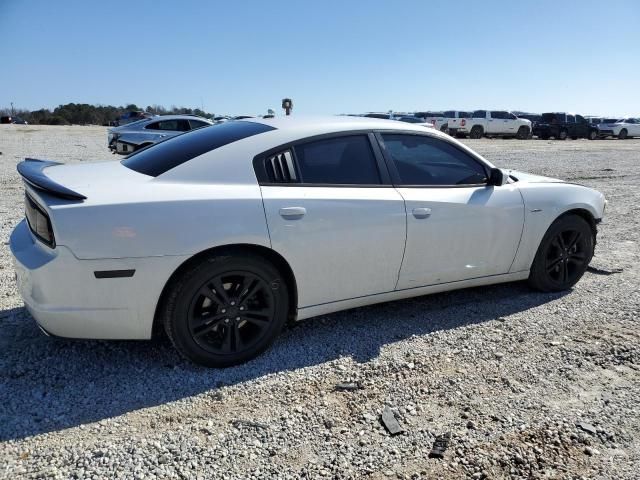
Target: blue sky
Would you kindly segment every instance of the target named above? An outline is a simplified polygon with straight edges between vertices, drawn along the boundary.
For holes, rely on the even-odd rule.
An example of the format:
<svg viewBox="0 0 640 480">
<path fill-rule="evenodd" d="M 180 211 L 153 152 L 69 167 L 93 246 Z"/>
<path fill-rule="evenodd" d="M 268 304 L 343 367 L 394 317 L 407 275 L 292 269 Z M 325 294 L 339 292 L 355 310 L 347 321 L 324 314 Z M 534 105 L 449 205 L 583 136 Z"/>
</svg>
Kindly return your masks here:
<svg viewBox="0 0 640 480">
<path fill-rule="evenodd" d="M 395 110 L 500 108 L 533 111 L 573 111 L 585 114 L 640 115 L 640 0 L 498 1 L 378 1 L 374 0 L 270 1 L 38 1 L 0 0 L 0 105 L 34 109 L 72 102 L 121 105 L 128 104 L 202 107 L 211 113 L 256 114 L 280 107 L 280 101 L 285 95 L 294 99 L 294 113 L 314 114 Z"/>
</svg>

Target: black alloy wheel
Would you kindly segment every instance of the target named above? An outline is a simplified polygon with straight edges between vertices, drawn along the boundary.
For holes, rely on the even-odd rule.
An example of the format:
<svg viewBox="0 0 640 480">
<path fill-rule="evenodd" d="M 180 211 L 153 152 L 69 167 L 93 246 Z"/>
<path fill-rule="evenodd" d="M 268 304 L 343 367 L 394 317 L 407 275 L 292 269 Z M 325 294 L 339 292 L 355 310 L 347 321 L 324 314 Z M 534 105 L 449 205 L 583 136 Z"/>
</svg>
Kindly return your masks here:
<svg viewBox="0 0 640 480">
<path fill-rule="evenodd" d="M 266 259 L 247 251 L 239 254 L 211 256 L 183 271 L 170 286 L 162 307 L 165 330 L 177 350 L 185 357 L 194 362 L 211 367 L 225 367 L 245 362 L 255 357 L 271 345 L 286 322 L 289 311 L 288 284 L 278 269 Z"/>
<path fill-rule="evenodd" d="M 618 135 L 618 139 L 619 139 L 623 140 L 627 138 L 628 132 L 626 129 L 622 129 Z"/>
<path fill-rule="evenodd" d="M 231 271 L 214 277 L 206 281 L 194 295 L 191 302 L 188 315 L 189 331 L 195 342 L 203 349 L 214 354 L 220 355 L 240 353 L 259 341 L 268 332 L 267 328 L 274 315 L 275 309 L 275 300 L 273 292 L 265 280 L 248 271 Z"/>
<path fill-rule="evenodd" d="M 539 247 L 530 272 L 529 282 L 532 287 L 544 291 L 561 291 L 571 288 L 582 276 L 586 270 L 593 255 L 595 240 L 591 227 L 582 217 L 575 215 L 567 215 L 556 220 L 551 226 L 545 235 Z"/>
</svg>

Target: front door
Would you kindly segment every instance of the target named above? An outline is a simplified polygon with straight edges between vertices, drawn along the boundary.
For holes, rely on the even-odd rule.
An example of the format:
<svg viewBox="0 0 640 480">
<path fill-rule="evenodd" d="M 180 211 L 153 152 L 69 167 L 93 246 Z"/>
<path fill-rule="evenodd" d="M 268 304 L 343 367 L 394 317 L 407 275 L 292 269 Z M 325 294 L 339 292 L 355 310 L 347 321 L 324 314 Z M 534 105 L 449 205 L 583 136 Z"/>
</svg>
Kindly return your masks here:
<svg viewBox="0 0 640 480">
<path fill-rule="evenodd" d="M 487 186 L 488 173 L 484 165 L 465 150 L 445 140 L 424 135 L 380 134 L 386 156 L 395 169 L 392 173 L 398 190 L 405 200 L 407 213 L 407 241 L 397 289 L 404 289 L 508 273 L 519 245 L 524 219 L 524 204 L 516 183 L 502 186 Z"/>
<path fill-rule="evenodd" d="M 273 249 L 283 255 L 290 264 L 296 279 L 300 308 L 391 291 L 395 289 L 402 260 L 406 233 L 406 213 L 402 196 L 387 181 L 383 182 L 382 159 L 380 154 L 374 154 L 373 135 L 358 134 L 316 139 L 302 142 L 266 156 L 265 161 L 272 178 L 261 186 L 266 217 Z"/>
</svg>

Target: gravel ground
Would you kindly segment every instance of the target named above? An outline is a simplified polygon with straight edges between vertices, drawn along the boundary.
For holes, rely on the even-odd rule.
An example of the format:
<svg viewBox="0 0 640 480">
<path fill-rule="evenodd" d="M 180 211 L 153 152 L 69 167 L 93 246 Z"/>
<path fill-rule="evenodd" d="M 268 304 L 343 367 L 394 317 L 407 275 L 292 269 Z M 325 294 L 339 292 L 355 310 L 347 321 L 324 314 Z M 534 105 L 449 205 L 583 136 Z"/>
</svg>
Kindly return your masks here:
<svg viewBox="0 0 640 480">
<path fill-rule="evenodd" d="M 44 337 L 23 307 L 15 287 L 7 242 L 11 230 L 23 215 L 23 190 L 14 166 L 25 156 L 73 162 L 115 158 L 106 150 L 106 129 L 98 127 L 1 126 L 0 133 L 0 215 L 0 477 L 7 478 L 471 478 L 637 478 L 640 467 L 640 269 L 640 140 L 574 141 L 479 140 L 466 142 L 498 165 L 563 178 L 600 189 L 610 201 L 606 219 L 600 229 L 594 267 L 570 293 L 536 294 L 520 283 L 446 293 L 347 311 L 301 322 L 285 331 L 270 351 L 250 363 L 225 370 L 206 370 L 179 359 L 166 339 L 143 342 L 69 341 Z M 391 437 L 379 422 L 383 407 L 390 406 L 405 432 Z M 451 442 L 442 460 L 427 458 L 436 436 L 450 431 Z M 336 383 L 353 382 L 357 389 L 337 392 Z M 622 273 L 605 274 L 621 267 Z"/>
</svg>

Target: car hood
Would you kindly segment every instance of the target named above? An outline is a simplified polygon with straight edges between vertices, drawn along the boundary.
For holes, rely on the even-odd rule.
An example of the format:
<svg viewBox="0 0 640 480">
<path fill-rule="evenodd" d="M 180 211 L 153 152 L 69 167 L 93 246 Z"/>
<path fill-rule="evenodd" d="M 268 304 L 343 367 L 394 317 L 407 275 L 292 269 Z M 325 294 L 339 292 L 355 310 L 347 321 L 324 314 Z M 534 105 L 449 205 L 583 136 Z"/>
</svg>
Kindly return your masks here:
<svg viewBox="0 0 640 480">
<path fill-rule="evenodd" d="M 541 176 L 524 172 L 517 171 L 513 170 L 508 170 L 508 174 L 516 179 L 520 182 L 535 183 L 567 183 L 560 179 L 549 177 Z"/>
</svg>

